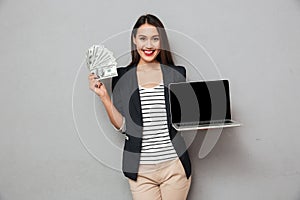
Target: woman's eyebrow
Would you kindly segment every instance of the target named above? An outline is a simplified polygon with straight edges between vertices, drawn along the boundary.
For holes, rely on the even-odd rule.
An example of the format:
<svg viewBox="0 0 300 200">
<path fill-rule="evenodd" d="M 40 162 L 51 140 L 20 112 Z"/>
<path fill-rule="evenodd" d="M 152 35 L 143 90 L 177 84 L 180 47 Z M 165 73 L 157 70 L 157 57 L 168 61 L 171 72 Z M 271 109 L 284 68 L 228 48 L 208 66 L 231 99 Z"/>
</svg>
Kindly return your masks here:
<svg viewBox="0 0 300 200">
<path fill-rule="evenodd" d="M 138 34 L 139 37 L 148 37 L 146 35 Z M 152 35 L 154 36 L 150 36 L 153 37 L 159 37 L 159 35 Z"/>
</svg>

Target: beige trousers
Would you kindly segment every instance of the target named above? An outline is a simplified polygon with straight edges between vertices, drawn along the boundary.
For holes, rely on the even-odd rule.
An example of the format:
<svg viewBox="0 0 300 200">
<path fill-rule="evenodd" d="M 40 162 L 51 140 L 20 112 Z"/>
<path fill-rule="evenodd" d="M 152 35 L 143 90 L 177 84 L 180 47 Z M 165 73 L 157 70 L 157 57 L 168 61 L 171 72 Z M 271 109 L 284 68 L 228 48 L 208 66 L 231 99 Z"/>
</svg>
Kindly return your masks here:
<svg viewBox="0 0 300 200">
<path fill-rule="evenodd" d="M 140 165 L 139 170 L 137 181 L 135 181 L 128 179 L 133 198 L 135 200 L 186 200 L 190 186 L 191 182 L 191 177 L 187 180 L 184 169 L 178 157 L 177 159 L 157 164 L 145 165 Z"/>
</svg>

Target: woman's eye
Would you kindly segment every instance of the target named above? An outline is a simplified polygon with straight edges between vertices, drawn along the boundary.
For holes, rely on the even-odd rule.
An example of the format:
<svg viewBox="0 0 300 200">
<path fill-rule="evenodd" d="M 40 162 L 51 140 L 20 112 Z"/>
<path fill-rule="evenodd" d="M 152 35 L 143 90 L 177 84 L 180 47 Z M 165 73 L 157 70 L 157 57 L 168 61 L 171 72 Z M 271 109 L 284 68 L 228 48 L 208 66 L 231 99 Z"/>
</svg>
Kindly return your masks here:
<svg viewBox="0 0 300 200">
<path fill-rule="evenodd" d="M 144 38 L 140 38 L 140 40 L 144 41 L 146 39 Z"/>
<path fill-rule="evenodd" d="M 154 38 L 154 41 L 159 41 L 159 40 L 158 36 L 157 38 Z"/>
</svg>

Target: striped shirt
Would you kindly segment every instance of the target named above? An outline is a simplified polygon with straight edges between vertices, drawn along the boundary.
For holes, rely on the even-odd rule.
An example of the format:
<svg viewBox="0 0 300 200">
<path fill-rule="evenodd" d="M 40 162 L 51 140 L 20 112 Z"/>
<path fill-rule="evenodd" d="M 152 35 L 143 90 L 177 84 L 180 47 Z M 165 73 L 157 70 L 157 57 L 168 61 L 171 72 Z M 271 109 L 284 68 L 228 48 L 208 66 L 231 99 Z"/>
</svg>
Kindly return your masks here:
<svg viewBox="0 0 300 200">
<path fill-rule="evenodd" d="M 177 158 L 177 155 L 172 143 L 171 142 L 167 122 L 167 116 L 165 102 L 164 89 L 164 85 L 160 84 L 152 88 L 144 88 L 140 86 L 139 89 L 141 101 L 141 106 L 143 122 L 143 129 L 142 144 L 141 153 L 140 164 L 154 164 L 173 159 Z"/>
</svg>

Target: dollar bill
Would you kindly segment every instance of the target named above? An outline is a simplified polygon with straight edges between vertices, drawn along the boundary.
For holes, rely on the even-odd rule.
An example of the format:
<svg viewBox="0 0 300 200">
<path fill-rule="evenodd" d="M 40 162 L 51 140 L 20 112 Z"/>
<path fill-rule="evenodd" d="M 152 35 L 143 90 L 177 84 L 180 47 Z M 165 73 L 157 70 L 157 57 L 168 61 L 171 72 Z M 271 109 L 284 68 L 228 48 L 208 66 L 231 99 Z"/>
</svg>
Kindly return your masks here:
<svg viewBox="0 0 300 200">
<path fill-rule="evenodd" d="M 110 78 L 117 76 L 118 76 L 117 71 L 117 64 L 116 60 L 113 55 L 114 54 L 102 45 L 92 45 L 94 46 L 90 47 L 86 53 L 86 64 L 90 71 L 98 76 L 100 80 Z"/>
</svg>

